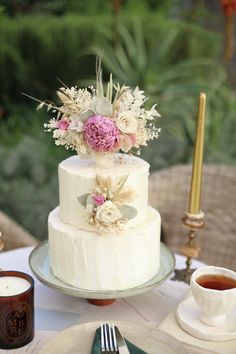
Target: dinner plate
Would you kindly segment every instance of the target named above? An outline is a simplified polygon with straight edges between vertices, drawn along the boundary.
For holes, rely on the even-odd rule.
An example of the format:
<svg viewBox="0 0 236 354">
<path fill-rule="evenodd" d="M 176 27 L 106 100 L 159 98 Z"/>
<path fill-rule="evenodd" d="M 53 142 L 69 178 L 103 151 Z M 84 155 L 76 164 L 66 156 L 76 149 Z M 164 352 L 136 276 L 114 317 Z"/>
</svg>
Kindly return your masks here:
<svg viewBox="0 0 236 354">
<path fill-rule="evenodd" d="M 29 263 L 32 271 L 37 278 L 43 283 L 47 286 L 53 288 L 53 289 L 72 296 L 85 298 L 90 299 L 113 299 L 126 297 L 136 295 L 142 293 L 160 285 L 172 272 L 175 266 L 175 259 L 173 255 L 167 247 L 161 242 L 160 255 L 160 267 L 158 272 L 152 279 L 145 283 L 141 285 L 136 287 L 123 290 L 109 291 L 97 291 L 74 287 L 65 283 L 54 276 L 50 268 L 48 250 L 48 241 L 44 241 L 44 242 L 35 247 L 31 253 L 29 259 Z"/>
<path fill-rule="evenodd" d="M 167 333 L 155 328 L 146 325 L 125 321 L 114 321 L 114 323 L 120 330 L 120 331 L 125 338 L 149 354 L 187 354 L 187 352 L 183 345 L 176 339 Z M 100 327 L 100 322 L 90 322 L 70 327 L 52 337 L 43 347 L 38 354 L 58 353 L 56 354 L 90 354 L 95 332 L 98 327 Z"/>
</svg>

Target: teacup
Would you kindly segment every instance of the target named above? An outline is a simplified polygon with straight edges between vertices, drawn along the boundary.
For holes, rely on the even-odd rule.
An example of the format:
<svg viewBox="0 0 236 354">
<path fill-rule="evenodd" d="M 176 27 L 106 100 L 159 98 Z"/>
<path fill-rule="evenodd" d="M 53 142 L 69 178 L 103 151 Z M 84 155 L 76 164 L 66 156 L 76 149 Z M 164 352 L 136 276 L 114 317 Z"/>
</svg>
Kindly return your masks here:
<svg viewBox="0 0 236 354">
<path fill-rule="evenodd" d="M 236 308 L 236 272 L 225 268 L 212 266 L 204 266 L 204 267 L 197 269 L 192 275 L 190 283 L 192 293 L 196 302 L 200 308 L 200 320 L 204 323 L 211 326 L 219 326 L 224 324 L 228 313 Z"/>
</svg>

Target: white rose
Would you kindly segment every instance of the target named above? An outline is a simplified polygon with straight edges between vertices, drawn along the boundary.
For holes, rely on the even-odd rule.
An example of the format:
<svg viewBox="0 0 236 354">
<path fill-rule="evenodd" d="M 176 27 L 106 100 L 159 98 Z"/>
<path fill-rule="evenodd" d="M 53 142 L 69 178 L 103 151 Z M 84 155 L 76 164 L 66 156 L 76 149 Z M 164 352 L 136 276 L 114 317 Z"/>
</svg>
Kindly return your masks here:
<svg viewBox="0 0 236 354">
<path fill-rule="evenodd" d="M 106 224 L 108 225 L 113 223 L 122 218 L 122 216 L 121 212 L 118 208 L 114 203 L 110 201 L 106 201 L 105 203 L 100 206 L 97 207 L 96 216 L 95 215 L 96 220 L 104 224 Z"/>
<path fill-rule="evenodd" d="M 116 121 L 118 129 L 124 133 L 128 134 L 132 134 L 136 132 L 137 130 L 137 121 L 134 117 L 124 113 L 118 117 L 117 121 Z"/>
</svg>

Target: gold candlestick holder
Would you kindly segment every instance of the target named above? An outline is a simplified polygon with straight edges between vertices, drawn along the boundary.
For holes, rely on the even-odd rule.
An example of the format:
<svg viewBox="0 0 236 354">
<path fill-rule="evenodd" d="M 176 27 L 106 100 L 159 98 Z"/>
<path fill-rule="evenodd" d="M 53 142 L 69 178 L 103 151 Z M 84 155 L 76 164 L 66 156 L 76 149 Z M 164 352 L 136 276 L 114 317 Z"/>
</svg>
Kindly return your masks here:
<svg viewBox="0 0 236 354">
<path fill-rule="evenodd" d="M 201 210 L 198 214 L 193 214 L 186 212 L 182 222 L 185 227 L 189 229 L 188 236 L 188 241 L 182 246 L 181 250 L 181 254 L 186 257 L 186 269 L 175 269 L 175 276 L 171 279 L 174 280 L 183 281 L 187 283 L 190 283 L 191 276 L 195 269 L 191 269 L 192 259 L 198 257 L 200 253 L 201 249 L 196 240 L 196 231 L 204 227 L 204 214 Z"/>
</svg>

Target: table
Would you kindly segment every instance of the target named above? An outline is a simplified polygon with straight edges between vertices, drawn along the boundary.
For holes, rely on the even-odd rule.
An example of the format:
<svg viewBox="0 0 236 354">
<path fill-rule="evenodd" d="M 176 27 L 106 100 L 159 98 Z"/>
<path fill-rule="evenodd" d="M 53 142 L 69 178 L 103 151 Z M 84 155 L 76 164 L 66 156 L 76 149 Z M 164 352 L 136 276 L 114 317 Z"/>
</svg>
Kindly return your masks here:
<svg viewBox="0 0 236 354">
<path fill-rule="evenodd" d="M 28 263 L 28 257 L 33 248 L 27 247 L 0 253 L 0 267 L 7 270 L 17 270 L 25 272 L 32 275 L 35 280 L 35 323 L 36 333 L 42 331 L 49 331 L 48 337 L 58 331 L 73 325 L 85 322 L 107 320 L 122 320 L 133 321 L 139 323 L 145 323 L 153 326 L 158 327 L 170 312 L 174 310 L 179 302 L 186 297 L 189 291 L 189 285 L 182 282 L 172 281 L 170 278 L 158 287 L 145 293 L 136 296 L 119 299 L 110 306 L 101 307 L 89 304 L 86 299 L 75 298 L 55 291 L 47 287 L 40 282 L 33 276 Z M 176 268 L 185 268 L 185 257 L 176 254 Z M 193 267 L 198 267 L 204 264 L 193 260 Z M 29 353 L 23 347 L 20 353 Z M 7 353 L 7 351 L 0 350 L 1 353 Z M 37 353 L 35 351 L 31 351 L 30 353 Z"/>
</svg>

